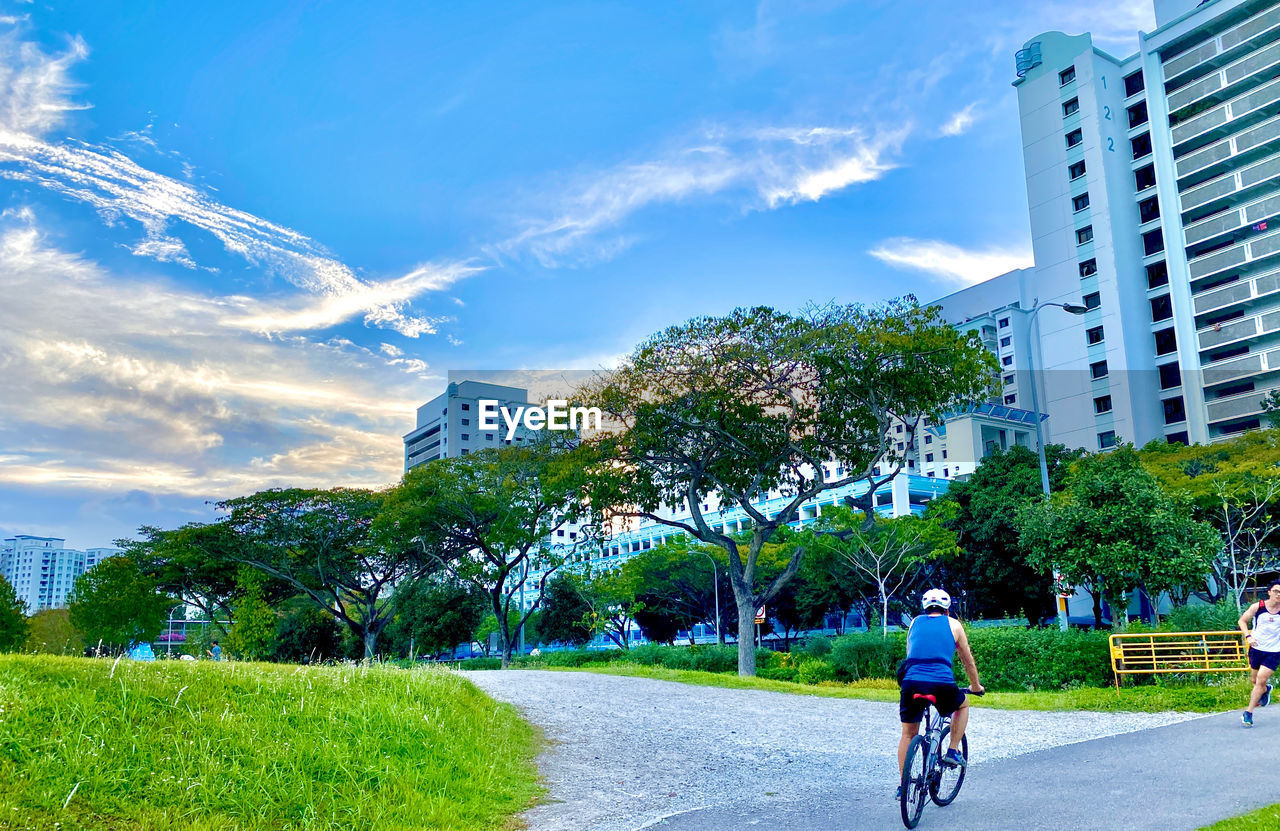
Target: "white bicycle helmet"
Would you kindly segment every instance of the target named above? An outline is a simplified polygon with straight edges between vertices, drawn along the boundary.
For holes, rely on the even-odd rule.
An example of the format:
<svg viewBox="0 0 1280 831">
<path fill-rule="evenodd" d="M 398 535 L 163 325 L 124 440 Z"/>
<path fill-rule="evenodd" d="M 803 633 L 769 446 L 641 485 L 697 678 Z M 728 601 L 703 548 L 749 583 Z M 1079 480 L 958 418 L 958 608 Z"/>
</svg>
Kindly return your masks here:
<svg viewBox="0 0 1280 831">
<path fill-rule="evenodd" d="M 936 607 L 945 611 L 950 609 L 951 602 L 951 598 L 944 590 L 934 588 L 925 592 L 922 599 L 922 607 L 926 610 L 932 607 Z"/>
</svg>

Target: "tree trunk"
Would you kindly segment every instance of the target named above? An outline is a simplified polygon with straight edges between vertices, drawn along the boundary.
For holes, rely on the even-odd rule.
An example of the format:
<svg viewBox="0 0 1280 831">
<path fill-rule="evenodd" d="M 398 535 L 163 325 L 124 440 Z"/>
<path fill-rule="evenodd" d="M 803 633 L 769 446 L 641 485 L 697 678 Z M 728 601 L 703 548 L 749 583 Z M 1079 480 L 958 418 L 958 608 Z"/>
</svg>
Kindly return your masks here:
<svg viewBox="0 0 1280 831">
<path fill-rule="evenodd" d="M 739 598 L 737 603 L 738 609 L 738 672 L 740 677 L 752 677 L 756 675 L 754 633 L 754 610 L 751 598 L 743 599 Z"/>
<path fill-rule="evenodd" d="M 375 654 L 376 644 L 378 636 L 378 630 L 371 625 L 366 624 L 363 634 L 364 652 L 364 659 L 366 663 L 372 662 Z"/>
<path fill-rule="evenodd" d="M 1090 593 L 1093 599 L 1093 610 L 1095 621 L 1095 629 L 1102 629 L 1102 599 L 1100 591 L 1091 591 Z"/>
<path fill-rule="evenodd" d="M 881 589 L 882 637 L 883 638 L 887 639 L 887 610 L 889 598 Z"/>
</svg>

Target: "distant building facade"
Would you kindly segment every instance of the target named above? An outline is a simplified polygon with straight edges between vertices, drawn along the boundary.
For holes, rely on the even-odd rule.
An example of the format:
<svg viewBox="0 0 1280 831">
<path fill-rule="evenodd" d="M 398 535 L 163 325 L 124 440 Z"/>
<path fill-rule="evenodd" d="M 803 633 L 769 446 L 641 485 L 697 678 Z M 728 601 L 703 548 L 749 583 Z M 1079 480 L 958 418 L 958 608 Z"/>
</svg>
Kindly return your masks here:
<svg viewBox="0 0 1280 831">
<path fill-rule="evenodd" d="M 494 400 L 499 402 L 499 407 L 513 410 L 530 404 L 526 389 L 469 380 L 449 383 L 445 392 L 418 408 L 415 429 L 403 437 L 405 452 L 405 472 L 421 464 L 443 458 L 458 457 L 480 449 L 493 448 L 524 441 L 529 433 L 521 426 L 512 441 L 505 438 L 505 425 L 499 423 L 499 429 L 480 431 L 479 400 Z"/>
<path fill-rule="evenodd" d="M 29 615 L 44 609 L 65 607 L 75 579 L 105 559 L 122 552 L 113 548 L 97 548 L 82 550 L 65 548 L 65 539 L 25 535 L 17 535 L 0 541 L 0 573 L 13 586 L 19 600 L 24 603 Z"/>
</svg>

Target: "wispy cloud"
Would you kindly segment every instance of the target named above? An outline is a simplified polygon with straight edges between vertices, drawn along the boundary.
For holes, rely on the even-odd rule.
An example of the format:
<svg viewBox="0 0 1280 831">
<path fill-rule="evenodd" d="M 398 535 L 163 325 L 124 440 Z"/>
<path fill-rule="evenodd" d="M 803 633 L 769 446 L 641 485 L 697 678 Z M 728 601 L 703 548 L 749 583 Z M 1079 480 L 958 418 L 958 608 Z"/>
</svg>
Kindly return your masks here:
<svg viewBox="0 0 1280 831">
<path fill-rule="evenodd" d="M 980 114 L 976 113 L 978 102 L 973 102 L 962 109 L 954 113 L 940 129 L 939 134 L 944 137 L 957 137 L 966 133 L 980 118 Z"/>
<path fill-rule="evenodd" d="M 479 269 L 469 264 L 423 264 L 403 276 L 380 280 L 364 279 L 304 234 L 221 203 L 196 186 L 151 171 L 116 150 L 73 141 L 50 142 L 41 137 L 78 106 L 68 100 L 75 87 L 69 79 L 70 67 L 88 53 L 82 41 L 74 40 L 63 55 L 49 55 L 11 34 L 0 40 L 0 176 L 33 183 L 94 208 L 109 223 L 131 220 L 141 226 L 145 238 L 130 248 L 137 255 L 191 267 L 197 266 L 177 231 L 192 228 L 213 235 L 227 251 L 284 278 L 305 292 L 307 297 L 291 300 L 274 309 L 264 308 L 242 320 L 242 324 L 268 332 L 317 329 L 354 319 L 410 337 L 435 332 L 439 319 L 412 313 L 408 307 L 417 296 L 444 289 Z"/>
<path fill-rule="evenodd" d="M 911 129 L 909 124 L 889 129 L 817 126 L 742 130 L 714 129 L 653 158 L 580 174 L 552 199 L 552 216 L 526 220 L 522 230 L 493 248 L 500 255 L 518 256 L 527 252 L 547 266 L 608 258 L 627 246 L 633 237 L 616 231 L 625 219 L 651 206 L 676 203 L 723 194 L 736 196 L 740 210 L 768 210 L 804 202 L 815 202 L 857 184 L 878 180 L 898 165 L 897 157 Z"/>
<path fill-rule="evenodd" d="M 1029 267 L 1034 263 L 1030 247 L 990 247 L 982 249 L 967 249 L 942 241 L 900 237 L 886 240 L 868 253 L 891 266 L 929 273 L 957 286 L 969 286 L 1014 269 Z"/>
</svg>

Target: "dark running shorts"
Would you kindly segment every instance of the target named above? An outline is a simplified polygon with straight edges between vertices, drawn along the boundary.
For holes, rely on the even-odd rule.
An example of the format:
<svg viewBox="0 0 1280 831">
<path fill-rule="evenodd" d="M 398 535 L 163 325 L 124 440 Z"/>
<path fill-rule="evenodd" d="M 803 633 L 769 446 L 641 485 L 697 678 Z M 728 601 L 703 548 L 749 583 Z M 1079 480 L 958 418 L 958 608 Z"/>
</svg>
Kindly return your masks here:
<svg viewBox="0 0 1280 831">
<path fill-rule="evenodd" d="M 951 716 L 965 700 L 965 696 L 956 684 L 907 680 L 902 685 L 900 695 L 900 722 L 905 723 L 919 723 L 929 702 L 925 700 L 912 698 L 916 694 L 934 695 L 936 699 L 936 707 L 943 716 Z"/>
<path fill-rule="evenodd" d="M 1249 666 L 1255 670 L 1266 667 L 1274 671 L 1280 666 L 1280 652 L 1263 651 L 1250 647 L 1248 651 Z"/>
</svg>

